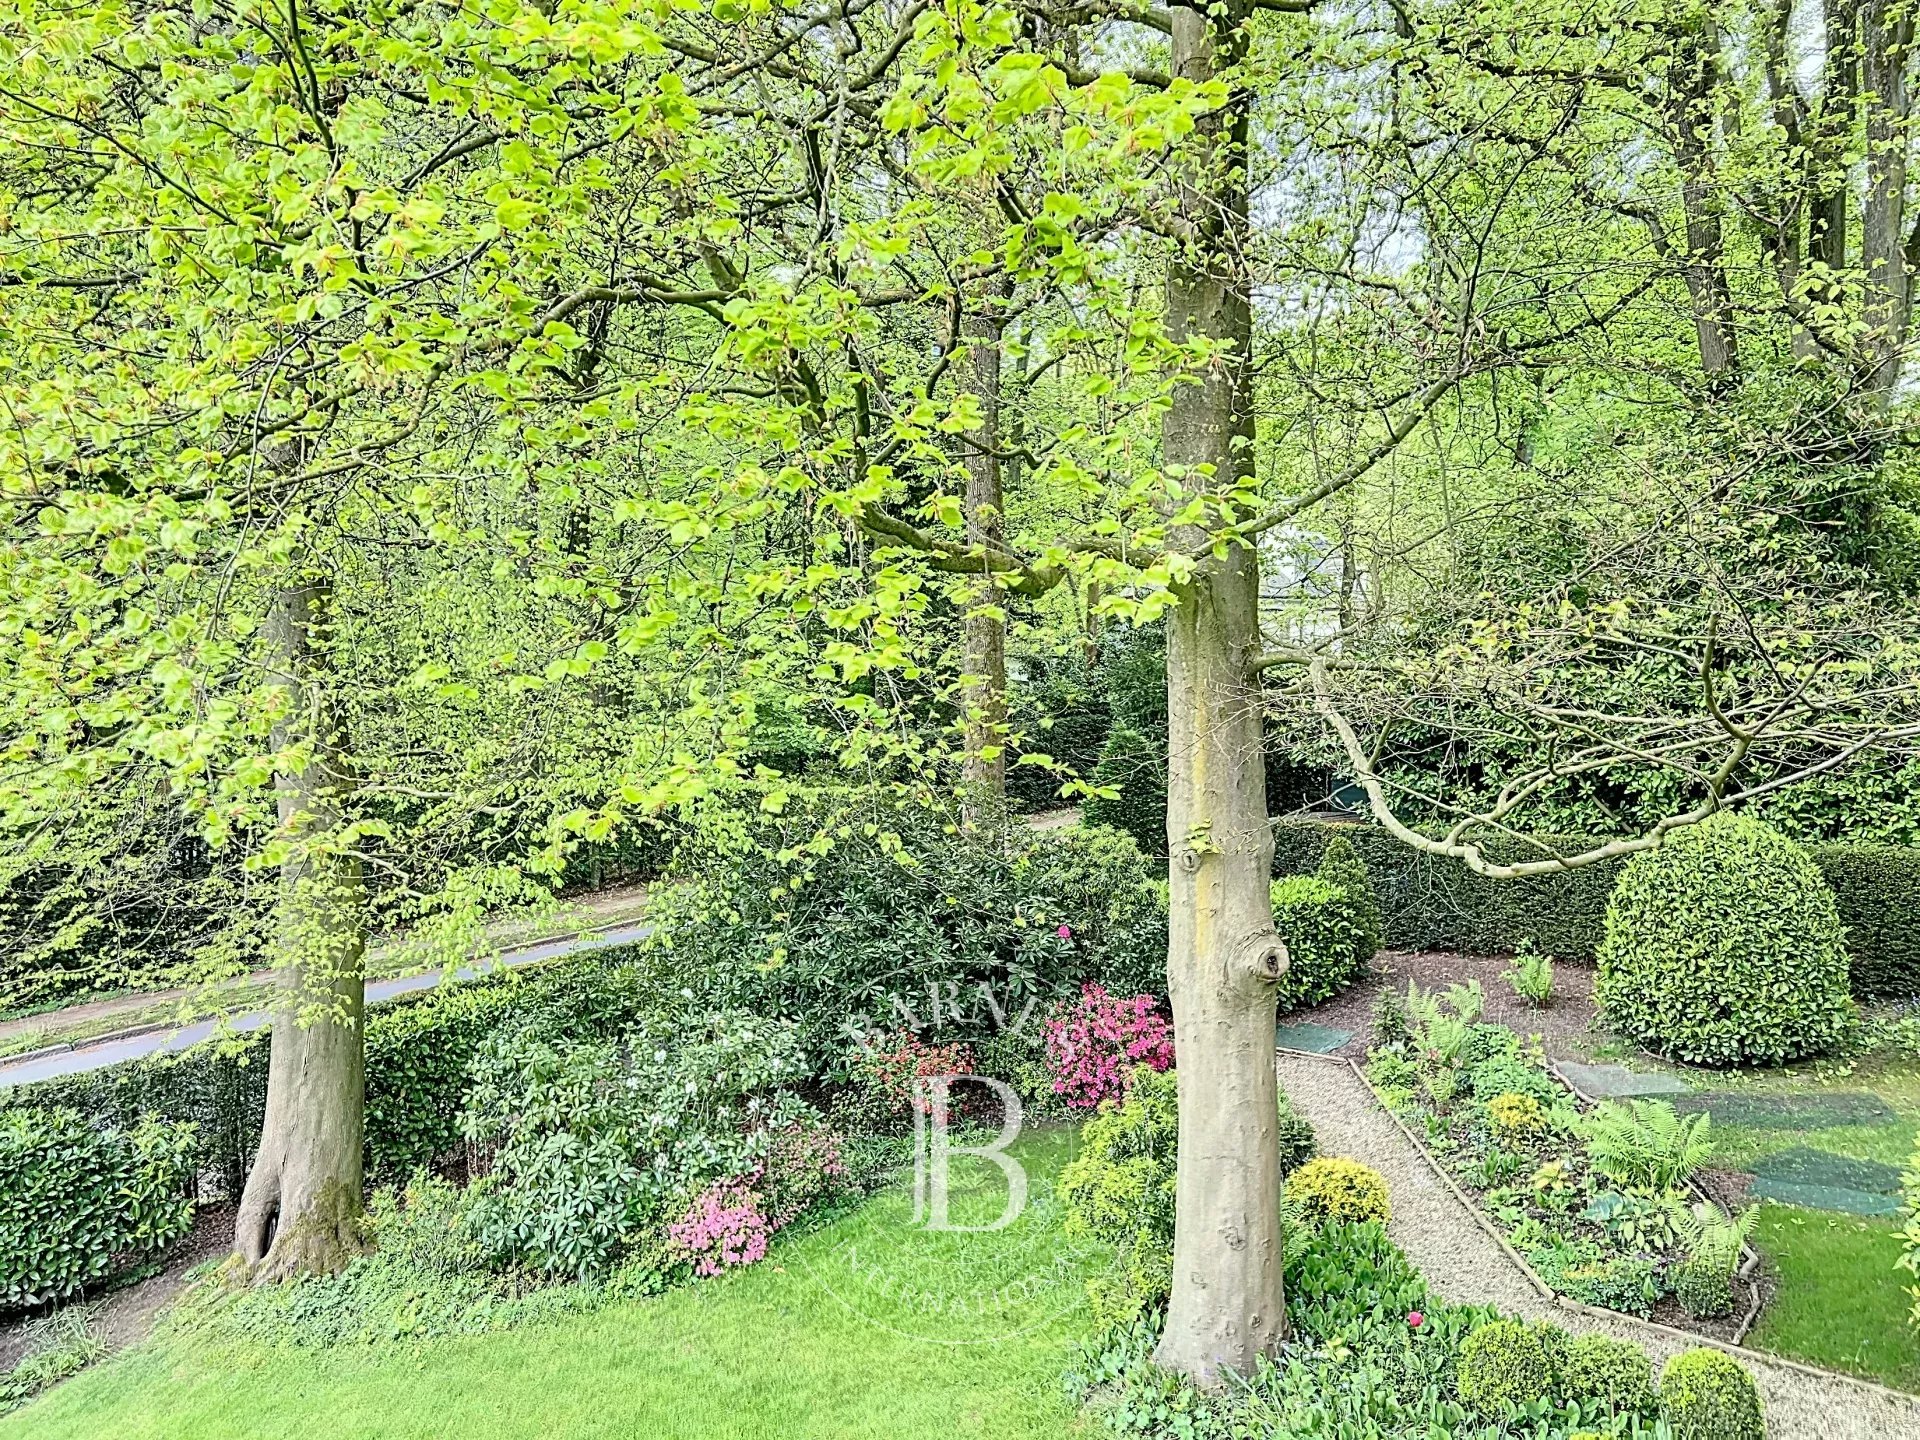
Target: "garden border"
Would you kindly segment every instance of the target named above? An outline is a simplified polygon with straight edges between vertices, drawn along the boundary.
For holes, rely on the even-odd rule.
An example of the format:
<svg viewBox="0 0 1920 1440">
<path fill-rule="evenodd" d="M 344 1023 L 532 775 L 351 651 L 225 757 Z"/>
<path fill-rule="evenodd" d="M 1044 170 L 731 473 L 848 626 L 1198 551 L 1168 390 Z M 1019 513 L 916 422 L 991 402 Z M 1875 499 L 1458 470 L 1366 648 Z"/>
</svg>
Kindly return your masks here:
<svg viewBox="0 0 1920 1440">
<path fill-rule="evenodd" d="M 1744 1316 L 1736 1327 L 1732 1339 L 1734 1345 L 1739 1346 L 1758 1319 L 1762 1306 L 1762 1292 L 1756 1277 L 1761 1258 L 1759 1252 L 1749 1243 L 1742 1241 L 1743 1258 L 1734 1275 L 1748 1285 L 1749 1302 Z M 1548 1058 L 1547 1069 L 1570 1093 L 1592 1107 L 1603 1102 L 1600 1098 L 1588 1094 L 1566 1076 L 1556 1061 Z M 1711 1197 L 1690 1177 L 1685 1184 L 1700 1199 L 1711 1202 Z"/>
<path fill-rule="evenodd" d="M 1539 1297 L 1564 1310 L 1613 1324 L 1634 1325 L 1684 1345 L 1711 1347 L 1736 1358 L 1784 1368 L 1824 1382 L 1834 1382 L 1861 1388 L 1906 1407 L 1920 1407 L 1920 1394 L 1900 1390 L 1872 1380 L 1826 1369 L 1787 1357 L 1687 1331 L 1672 1326 L 1573 1300 L 1548 1286 L 1485 1214 L 1483 1208 L 1468 1197 L 1412 1130 L 1383 1103 L 1358 1062 L 1350 1057 L 1334 1056 L 1276 1046 L 1277 1053 L 1343 1065 L 1351 1071 L 1379 1111 L 1392 1122 L 1451 1196 L 1463 1205 L 1476 1225 L 1496 1243 Z"/>
</svg>

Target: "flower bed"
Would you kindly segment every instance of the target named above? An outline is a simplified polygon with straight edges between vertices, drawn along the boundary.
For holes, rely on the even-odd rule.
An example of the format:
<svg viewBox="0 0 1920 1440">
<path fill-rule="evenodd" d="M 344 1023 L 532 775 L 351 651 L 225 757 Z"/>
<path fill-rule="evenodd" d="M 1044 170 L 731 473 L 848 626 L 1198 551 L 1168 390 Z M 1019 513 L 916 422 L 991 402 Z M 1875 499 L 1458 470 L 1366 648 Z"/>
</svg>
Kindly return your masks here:
<svg viewBox="0 0 1920 1440">
<path fill-rule="evenodd" d="M 1471 984 L 1433 995 L 1416 987 L 1382 1006 L 1384 1022 L 1365 1071 L 1381 1100 L 1483 1209 L 1546 1285 L 1573 1300 L 1664 1322 L 1717 1338 L 1734 1339 L 1750 1324 L 1756 1301 L 1745 1242 L 1754 1211 L 1731 1215 L 1703 1198 L 1690 1182 L 1710 1153 L 1709 1116 L 1681 1116 L 1662 1100 L 1587 1105 L 1545 1062 L 1540 1046 L 1505 1026 L 1481 1022 L 1481 991 Z"/>
</svg>

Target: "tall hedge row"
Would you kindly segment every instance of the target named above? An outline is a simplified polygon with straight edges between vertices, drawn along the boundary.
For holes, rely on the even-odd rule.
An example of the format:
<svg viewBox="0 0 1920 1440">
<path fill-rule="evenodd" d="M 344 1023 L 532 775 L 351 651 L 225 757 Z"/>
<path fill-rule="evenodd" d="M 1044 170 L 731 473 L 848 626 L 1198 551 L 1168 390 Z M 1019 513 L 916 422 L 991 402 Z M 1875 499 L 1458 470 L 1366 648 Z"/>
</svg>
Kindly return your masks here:
<svg viewBox="0 0 1920 1440">
<path fill-rule="evenodd" d="M 1402 950 L 1439 949 L 1478 953 L 1511 953 L 1522 939 L 1557 957 L 1585 961 L 1595 957 L 1604 934 L 1606 905 L 1626 860 L 1617 858 L 1555 875 L 1519 880 L 1492 880 L 1475 874 L 1457 861 L 1417 852 L 1374 825 L 1354 822 L 1291 819 L 1276 823 L 1275 874 L 1313 874 L 1332 835 L 1346 835 L 1367 866 L 1382 911 L 1385 946 Z M 1804 846 L 1833 888 L 1852 958 L 1851 989 L 1861 998 L 1920 996 L 1920 848 L 1873 844 L 1824 843 Z M 1583 852 L 1599 842 L 1590 837 L 1544 835 L 1487 844 L 1489 854 L 1506 860 Z"/>
<path fill-rule="evenodd" d="M 394 1179 L 455 1149 L 470 1060 L 485 1034 L 525 995 L 530 979 L 504 975 L 451 986 L 371 1010 L 367 1022 L 366 1164 L 369 1175 Z M 0 1104 L 39 1109 L 70 1108 L 104 1125 L 133 1132 L 147 1115 L 195 1126 L 194 1159 L 198 1172 L 213 1175 L 225 1195 L 239 1194 L 263 1124 L 270 1039 L 265 1032 L 253 1032 L 229 1050 L 202 1047 L 178 1057 L 161 1058 L 0 1090 Z"/>
</svg>

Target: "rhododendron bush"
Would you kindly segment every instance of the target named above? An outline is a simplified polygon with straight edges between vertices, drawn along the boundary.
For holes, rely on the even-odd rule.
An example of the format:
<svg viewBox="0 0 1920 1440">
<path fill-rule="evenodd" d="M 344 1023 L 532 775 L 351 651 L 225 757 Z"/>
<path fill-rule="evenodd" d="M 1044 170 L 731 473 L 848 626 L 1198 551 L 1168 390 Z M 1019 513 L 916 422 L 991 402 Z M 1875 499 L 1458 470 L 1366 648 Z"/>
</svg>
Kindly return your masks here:
<svg viewBox="0 0 1920 1440">
<path fill-rule="evenodd" d="M 1075 1109 L 1093 1109 L 1106 1100 L 1124 1097 L 1130 1072 L 1140 1064 L 1161 1072 L 1173 1067 L 1175 1052 L 1171 1027 L 1158 1011 L 1156 998 L 1145 994 L 1125 998 L 1113 995 L 1097 984 L 1087 984 L 1078 1001 L 1055 1012 L 1045 1026 L 1046 1051 L 1055 1089 Z"/>
</svg>

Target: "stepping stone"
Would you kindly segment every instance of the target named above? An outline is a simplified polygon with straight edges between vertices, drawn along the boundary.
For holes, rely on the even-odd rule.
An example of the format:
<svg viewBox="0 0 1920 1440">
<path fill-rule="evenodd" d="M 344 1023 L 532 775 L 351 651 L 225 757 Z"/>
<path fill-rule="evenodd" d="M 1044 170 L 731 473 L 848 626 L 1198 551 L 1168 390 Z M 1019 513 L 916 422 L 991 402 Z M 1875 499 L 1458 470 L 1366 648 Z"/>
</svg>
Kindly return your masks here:
<svg viewBox="0 0 1920 1440">
<path fill-rule="evenodd" d="M 1802 1146 L 1765 1156 L 1753 1166 L 1754 1179 L 1750 1191 L 1753 1196 L 1806 1208 L 1867 1216 L 1897 1215 L 1905 1208 L 1900 1194 L 1901 1174 L 1899 1168 L 1879 1162 L 1856 1159 Z"/>
<path fill-rule="evenodd" d="M 1681 1113 L 1709 1112 L 1716 1122 L 1760 1129 L 1811 1130 L 1884 1123 L 1894 1118 L 1894 1112 L 1879 1096 L 1864 1092 L 1837 1092 L 1796 1095 L 1758 1093 L 1746 1091 L 1712 1091 L 1693 1094 L 1674 1102 Z"/>
<path fill-rule="evenodd" d="M 1680 1095 L 1689 1092 L 1691 1088 L 1685 1081 L 1668 1074 L 1635 1072 L 1618 1065 L 1586 1065 L 1562 1061 L 1557 1067 L 1573 1085 L 1587 1095 L 1604 1098 L 1623 1098 Z"/>
<path fill-rule="evenodd" d="M 1756 1177 L 1749 1192 L 1752 1197 L 1813 1210 L 1851 1214 L 1866 1217 L 1900 1215 L 1904 1208 L 1903 1201 L 1897 1196 L 1859 1190 L 1848 1187 L 1810 1184 Z"/>
<path fill-rule="evenodd" d="M 1352 1032 L 1309 1022 L 1292 1024 L 1279 1024 L 1276 1030 L 1276 1043 L 1281 1048 L 1325 1054 L 1333 1053 L 1352 1039 Z"/>
</svg>

